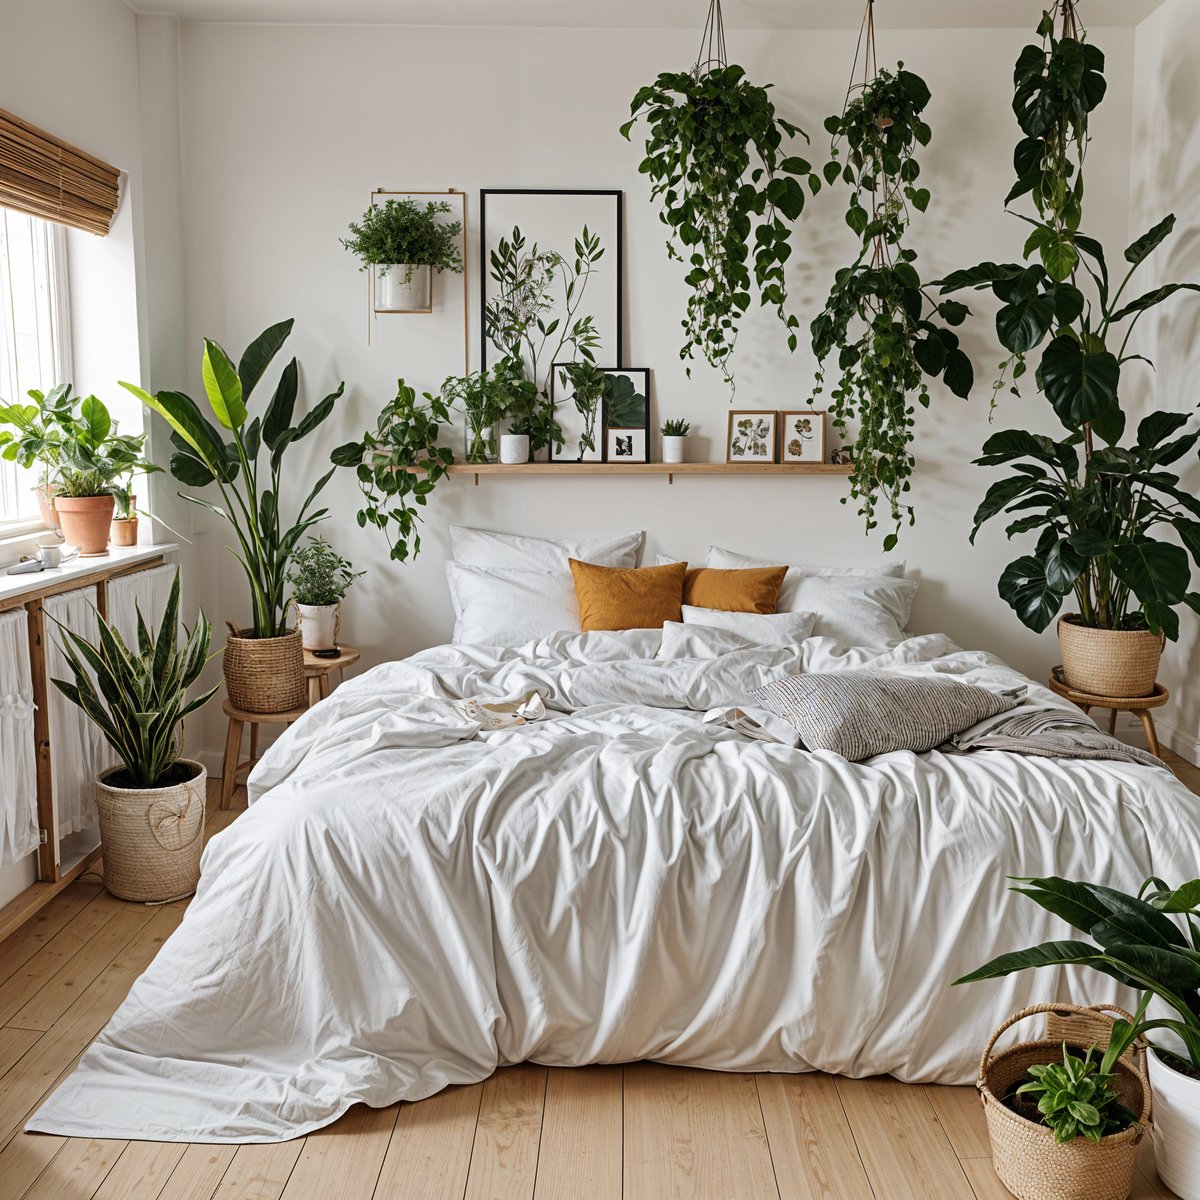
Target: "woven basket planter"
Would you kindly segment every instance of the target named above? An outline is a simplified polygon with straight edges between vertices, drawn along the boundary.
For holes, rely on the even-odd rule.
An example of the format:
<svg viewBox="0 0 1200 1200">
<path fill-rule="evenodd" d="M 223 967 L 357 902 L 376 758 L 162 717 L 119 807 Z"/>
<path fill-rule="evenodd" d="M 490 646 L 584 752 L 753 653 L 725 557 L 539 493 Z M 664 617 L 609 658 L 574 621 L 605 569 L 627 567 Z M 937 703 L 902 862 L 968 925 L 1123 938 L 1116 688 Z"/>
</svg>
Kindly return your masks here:
<svg viewBox="0 0 1200 1200">
<path fill-rule="evenodd" d="M 1057 630 L 1062 655 L 1063 677 L 1067 686 L 1077 691 L 1106 697 L 1142 697 L 1153 693 L 1164 642 L 1164 636 L 1147 631 L 1096 629 L 1077 623 L 1069 613 L 1059 619 Z"/>
<path fill-rule="evenodd" d="M 1113 1017 L 1108 1017 L 1100 1039 L 1093 1039 L 1106 1012 L 1104 1006 L 1034 1005 L 1010 1017 L 992 1035 L 982 1057 L 978 1084 L 991 1142 L 993 1163 L 1000 1180 L 1019 1200 L 1126 1200 L 1131 1190 L 1139 1144 L 1148 1131 L 1151 1099 L 1141 1050 L 1122 1057 L 1114 1069 L 1115 1082 L 1126 1108 L 1139 1115 L 1137 1124 L 1094 1143 L 1081 1137 L 1063 1145 L 1055 1142 L 1052 1129 L 1021 1116 L 1003 1104 L 1003 1099 L 1032 1066 L 1061 1060 L 1062 1039 L 1020 1043 L 993 1056 L 992 1052 L 999 1037 L 1017 1022 L 1044 1012 L 1086 1019 L 1086 1041 L 1067 1044 L 1081 1053 L 1095 1040 L 1106 1044 Z M 1107 1010 L 1127 1017 L 1119 1009 Z"/>
<path fill-rule="evenodd" d="M 223 661 L 224 676 L 230 702 L 234 707 L 248 712 L 271 714 L 289 711 L 304 707 L 306 698 L 302 641 L 300 632 L 296 629 L 281 637 L 257 638 L 249 636 L 251 630 L 241 630 L 228 636 Z"/>
<path fill-rule="evenodd" d="M 95 792 L 99 820 L 105 888 L 118 898 L 140 902 L 165 902 L 189 896 L 195 891 L 199 878 L 204 825 L 207 773 L 200 763 L 185 759 L 179 761 L 195 770 L 191 779 L 168 787 L 149 789 L 130 789 L 113 786 L 106 782 L 125 768 L 117 767 L 104 772 L 96 779 Z"/>
</svg>

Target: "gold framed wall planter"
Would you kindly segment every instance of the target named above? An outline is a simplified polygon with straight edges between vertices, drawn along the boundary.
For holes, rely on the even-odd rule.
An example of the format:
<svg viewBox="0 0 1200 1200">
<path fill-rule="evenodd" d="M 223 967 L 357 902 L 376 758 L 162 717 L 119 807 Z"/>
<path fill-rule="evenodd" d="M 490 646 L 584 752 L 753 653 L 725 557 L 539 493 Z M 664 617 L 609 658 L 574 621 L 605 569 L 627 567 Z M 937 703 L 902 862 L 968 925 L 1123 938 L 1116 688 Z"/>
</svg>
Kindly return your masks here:
<svg viewBox="0 0 1200 1200">
<path fill-rule="evenodd" d="M 428 314 L 433 312 L 432 278 L 433 272 L 429 265 L 415 264 L 396 264 L 389 267 L 373 266 L 372 271 L 374 290 L 374 310 L 375 314 Z"/>
</svg>

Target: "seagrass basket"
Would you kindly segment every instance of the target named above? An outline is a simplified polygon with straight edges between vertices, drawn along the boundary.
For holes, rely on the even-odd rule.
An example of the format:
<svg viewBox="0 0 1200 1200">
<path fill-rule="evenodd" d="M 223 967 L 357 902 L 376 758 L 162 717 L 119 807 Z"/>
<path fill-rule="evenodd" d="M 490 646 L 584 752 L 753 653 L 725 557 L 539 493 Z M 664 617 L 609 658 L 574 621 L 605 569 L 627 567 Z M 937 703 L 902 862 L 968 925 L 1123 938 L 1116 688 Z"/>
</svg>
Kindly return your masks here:
<svg viewBox="0 0 1200 1200">
<path fill-rule="evenodd" d="M 1062 656 L 1063 678 L 1069 688 L 1092 695 L 1112 697 L 1138 697 L 1150 695 L 1154 689 L 1164 642 L 1164 635 L 1142 630 L 1118 630 L 1098 629 L 1083 625 L 1072 619 L 1076 614 L 1067 614 L 1059 618 L 1057 629 Z"/>
<path fill-rule="evenodd" d="M 100 830 L 105 888 L 118 898 L 139 902 L 166 902 L 192 895 L 199 881 L 205 812 L 207 773 L 201 763 L 180 759 L 196 773 L 186 781 L 159 788 L 137 789 L 116 787 L 107 782 L 125 768 L 116 767 L 102 773 L 96 780 L 95 794 Z"/>
<path fill-rule="evenodd" d="M 1055 1143 L 1053 1130 L 1023 1117 L 1006 1106 L 1002 1100 L 1033 1066 L 1061 1060 L 1063 1039 L 1071 1049 L 1083 1052 L 1094 1042 L 1106 1045 L 1114 1013 L 1132 1019 L 1122 1010 L 1110 1006 L 1040 1005 L 1026 1008 L 1005 1020 L 991 1036 L 982 1056 L 978 1083 L 991 1143 L 994 1168 L 1002 1183 L 1020 1200 L 1128 1200 L 1139 1145 L 1149 1128 L 1151 1099 L 1141 1046 L 1121 1058 L 1114 1068 L 1114 1082 L 1127 1109 L 1139 1115 L 1137 1123 L 1096 1143 L 1083 1138 L 1062 1144 Z M 1016 1023 L 1042 1013 L 1087 1019 L 1084 1041 L 1073 1042 L 1070 1038 L 1019 1043 L 992 1056 L 997 1040 Z"/>
<path fill-rule="evenodd" d="M 290 711 L 304 707 L 306 699 L 302 637 L 298 629 L 279 637 L 257 638 L 250 636 L 251 630 L 234 630 L 231 625 L 224 654 L 223 669 L 229 700 L 234 707 L 249 712 L 270 714 Z"/>
</svg>

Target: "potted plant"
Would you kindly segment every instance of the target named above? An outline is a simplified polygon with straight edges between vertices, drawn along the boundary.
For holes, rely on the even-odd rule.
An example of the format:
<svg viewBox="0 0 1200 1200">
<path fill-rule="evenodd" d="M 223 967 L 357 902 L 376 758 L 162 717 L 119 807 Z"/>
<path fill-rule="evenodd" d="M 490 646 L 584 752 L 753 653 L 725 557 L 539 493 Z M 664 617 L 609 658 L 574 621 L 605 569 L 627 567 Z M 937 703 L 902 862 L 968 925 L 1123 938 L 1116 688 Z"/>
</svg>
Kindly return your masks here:
<svg viewBox="0 0 1200 1200">
<path fill-rule="evenodd" d="M 669 419 L 662 424 L 660 431 L 662 442 L 662 461 L 666 463 L 681 464 L 686 462 L 687 437 L 690 431 L 690 422 L 682 419 Z"/>
<path fill-rule="evenodd" d="M 365 432 L 361 440 L 337 447 L 330 457 L 335 465 L 355 468 L 359 488 L 365 502 L 357 517 L 359 526 L 373 525 L 388 538 L 391 559 L 402 562 L 417 557 L 421 548 L 419 510 L 427 504 L 428 498 L 454 461 L 451 450 L 438 446 L 441 428 L 451 420 L 448 405 L 440 395 L 425 392 L 422 403 L 414 390 L 399 379 L 396 397 L 382 408 L 374 431 Z"/>
<path fill-rule="evenodd" d="M 97 639 L 94 643 L 62 625 L 60 644 L 71 668 L 72 680 L 53 679 L 54 684 L 95 723 L 122 763 L 104 771 L 95 780 L 106 889 L 122 899 L 144 902 L 166 902 L 192 894 L 198 881 L 204 828 L 206 772 L 201 763 L 182 757 L 184 719 L 207 703 L 216 691 L 214 687 L 188 701 L 185 694 L 199 677 L 208 659 L 212 628 L 203 613 L 179 646 L 180 581 L 177 571 L 159 627 L 151 632 L 138 612 L 138 645 L 127 648 L 116 629 L 97 613 Z"/>
<path fill-rule="evenodd" d="M 1018 890 L 1095 941 L 1054 941 L 1000 956 L 955 983 L 959 984 L 1002 977 L 1025 968 L 1070 965 L 1088 966 L 1142 992 L 1135 1017 L 1114 1023 L 1104 1062 L 1111 1063 L 1146 1033 L 1155 1035 L 1148 1058 L 1149 1077 L 1154 1099 L 1156 1165 L 1164 1183 L 1183 1200 L 1200 1200 L 1200 878 L 1173 889 L 1155 877 L 1147 880 L 1135 897 L 1106 886 L 1052 877 L 1014 879 Z M 1147 1017 L 1150 1001 L 1157 1001 L 1168 1015 Z"/>
<path fill-rule="evenodd" d="M 132 477 L 122 483 L 113 485 L 111 489 L 115 504 L 111 530 L 111 541 L 114 546 L 129 547 L 137 545 L 139 521 L 137 511 L 137 500 L 132 490 Z"/>
<path fill-rule="evenodd" d="M 446 379 L 441 387 L 441 397 L 448 406 L 461 405 L 464 416 L 465 458 L 466 463 L 493 463 L 498 457 L 497 440 L 499 423 L 507 413 L 508 393 L 499 369 L 485 370 L 464 376 L 453 376 Z"/>
<path fill-rule="evenodd" d="M 355 579 L 365 572 L 353 572 L 351 563 L 340 556 L 322 536 L 310 537 L 308 544 L 296 551 L 292 557 L 292 568 L 288 576 L 299 613 L 299 624 L 304 650 L 333 650 L 338 644 L 340 604 Z"/>
<path fill-rule="evenodd" d="M 60 525 L 53 501 L 57 471 L 60 461 L 61 419 L 69 418 L 74 406 L 70 384 L 61 384 L 47 393 L 34 389 L 26 393 L 34 403 L 29 405 L 0 403 L 0 427 L 0 443 L 4 459 L 27 469 L 38 468 L 38 483 L 34 488 L 42 521 L 47 528 L 59 531 Z"/>
<path fill-rule="evenodd" d="M 1040 530 L 1036 553 L 1018 558 L 1001 574 L 999 592 L 1029 628 L 1043 631 L 1073 593 L 1079 610 L 1058 622 L 1065 682 L 1078 691 L 1111 696 L 1140 696 L 1152 691 L 1163 641 L 1178 637 L 1178 604 L 1200 609 L 1200 597 L 1190 591 L 1189 554 L 1200 563 L 1200 502 L 1166 468 L 1196 446 L 1194 433 L 1171 441 L 1189 420 L 1185 414 L 1158 412 L 1140 422 L 1135 445 L 1121 445 L 1127 418 L 1120 399 L 1122 376 L 1151 360 L 1130 350 L 1130 338 L 1141 316 L 1181 290 L 1200 290 L 1197 284 L 1164 283 L 1131 300 L 1125 294 L 1134 274 L 1171 234 L 1176 218 L 1170 214 L 1124 249 L 1124 277 L 1111 277 L 1103 246 L 1081 231 L 1084 162 L 1090 115 L 1105 95 L 1104 55 L 1085 40 L 1071 0 L 1061 0 L 1039 25 L 1042 44 L 1026 46 L 1017 61 L 1013 106 L 1023 135 L 1013 158 L 1018 177 L 1007 199 L 1031 195 L 1036 216 L 1020 216 L 1030 226 L 1021 263 L 982 263 L 943 279 L 941 291 L 989 288 L 1000 302 L 995 328 L 1006 354 L 993 394 L 1025 376 L 1029 353 L 1042 346 L 1035 382 L 1068 434 L 1061 442 L 1015 430 L 992 436 L 978 465 L 1014 464 L 1017 474 L 994 482 L 976 513 L 974 530 L 1001 512 L 1016 514 L 1006 529 L 1009 536 Z M 1151 535 L 1165 527 L 1175 531 L 1186 548 Z"/>
<path fill-rule="evenodd" d="M 464 271 L 460 243 L 462 228 L 460 221 L 449 222 L 439 219 L 451 211 L 448 201 L 432 201 L 422 204 L 415 200 L 389 198 L 381 204 L 371 204 L 359 222 L 350 223 L 350 237 L 341 239 L 342 245 L 357 256 L 363 270 L 373 269 L 375 281 L 374 304 L 376 312 L 401 312 L 430 311 L 432 307 L 432 274 L 433 270 L 460 273 Z"/>
<path fill-rule="evenodd" d="M 224 658 L 225 678 L 231 704 L 244 711 L 268 713 L 284 712 L 304 706 L 305 692 L 301 636 L 287 625 L 286 568 L 302 537 L 328 513 L 312 505 L 333 474 L 332 469 L 317 479 L 294 515 L 285 516 L 280 505 L 283 460 L 289 447 L 307 437 L 327 419 L 346 388 L 344 382 L 297 420 L 298 365 L 293 357 L 283 369 L 273 395 L 261 414 L 250 417 L 249 402 L 253 391 L 292 330 L 292 318 L 266 329 L 245 351 L 236 367 L 219 344 L 205 338 L 202 373 L 207 403 L 220 428 L 229 432 L 229 440 L 206 418 L 195 401 L 180 391 L 162 391 L 155 396 L 129 383 L 123 385 L 167 421 L 173 431 L 172 475 L 189 487 L 217 487 L 221 504 L 184 492 L 180 497 L 208 510 L 227 523 L 237 540 L 232 551 L 243 570 L 249 591 L 253 619 L 247 628 L 230 623 Z"/>
<path fill-rule="evenodd" d="M 78 548 L 81 557 L 100 556 L 107 552 L 116 502 L 114 492 L 121 479 L 127 479 L 135 472 L 150 473 L 161 469 L 142 459 L 145 434 L 120 436 L 105 404 L 90 394 L 71 409 L 58 411 L 58 466 L 55 480 L 54 503 L 64 539 Z"/>
</svg>

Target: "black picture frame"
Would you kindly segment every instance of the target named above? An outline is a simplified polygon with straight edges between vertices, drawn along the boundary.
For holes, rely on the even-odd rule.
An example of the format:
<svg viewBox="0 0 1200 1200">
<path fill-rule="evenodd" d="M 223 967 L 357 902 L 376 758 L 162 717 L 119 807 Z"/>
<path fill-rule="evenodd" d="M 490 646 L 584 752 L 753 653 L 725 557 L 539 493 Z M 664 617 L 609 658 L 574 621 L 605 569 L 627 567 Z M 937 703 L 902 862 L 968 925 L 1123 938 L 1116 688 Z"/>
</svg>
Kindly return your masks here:
<svg viewBox="0 0 1200 1200">
<path fill-rule="evenodd" d="M 604 462 L 610 461 L 608 454 L 608 428 L 642 428 L 646 430 L 646 461 L 649 461 L 650 440 L 651 372 L 649 368 L 612 367 L 603 369 L 606 374 L 632 378 L 640 376 L 640 391 L 635 382 L 635 397 L 640 397 L 638 408 L 640 419 L 632 417 L 632 409 L 626 408 L 613 413 L 608 397 L 604 401 L 601 416 L 601 441 L 604 451 Z"/>
<path fill-rule="evenodd" d="M 487 234 L 488 197 L 517 196 L 612 197 L 615 209 L 616 246 L 611 248 L 605 245 L 606 254 L 612 253 L 616 268 L 615 311 L 614 318 L 615 344 L 611 352 L 607 346 L 601 347 L 604 359 L 613 361 L 620 366 L 624 361 L 624 264 L 623 193 L 621 189 L 488 188 L 480 189 L 479 244 L 479 265 L 480 365 L 483 370 L 488 368 L 490 342 L 486 333 L 486 307 L 488 299 L 489 257 Z M 506 235 L 511 231 L 510 227 L 504 231 Z"/>
</svg>

